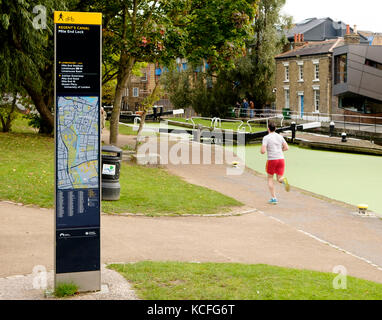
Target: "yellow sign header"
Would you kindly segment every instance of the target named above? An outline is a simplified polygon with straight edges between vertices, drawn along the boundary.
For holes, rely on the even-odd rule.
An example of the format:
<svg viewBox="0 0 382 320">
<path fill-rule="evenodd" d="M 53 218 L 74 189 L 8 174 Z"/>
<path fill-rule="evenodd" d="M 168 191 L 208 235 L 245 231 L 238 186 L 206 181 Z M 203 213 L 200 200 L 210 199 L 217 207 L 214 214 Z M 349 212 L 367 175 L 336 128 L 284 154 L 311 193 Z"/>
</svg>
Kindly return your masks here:
<svg viewBox="0 0 382 320">
<path fill-rule="evenodd" d="M 73 12 L 59 11 L 55 11 L 54 14 L 54 23 L 59 24 L 74 24 L 95 25 L 102 25 L 102 13 L 86 12 Z"/>
</svg>

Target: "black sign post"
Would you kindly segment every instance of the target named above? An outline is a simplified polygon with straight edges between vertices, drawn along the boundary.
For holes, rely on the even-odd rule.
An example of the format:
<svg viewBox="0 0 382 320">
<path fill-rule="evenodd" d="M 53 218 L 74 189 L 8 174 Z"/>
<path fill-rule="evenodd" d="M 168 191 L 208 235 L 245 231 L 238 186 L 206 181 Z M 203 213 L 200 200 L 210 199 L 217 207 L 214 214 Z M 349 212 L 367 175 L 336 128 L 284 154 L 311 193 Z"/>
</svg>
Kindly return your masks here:
<svg viewBox="0 0 382 320">
<path fill-rule="evenodd" d="M 78 285 L 80 291 L 96 291 L 101 289 L 100 262 L 100 219 L 101 203 L 100 114 L 101 92 L 101 37 L 102 13 L 63 12 L 57 10 L 54 14 L 55 30 L 55 286 L 61 283 L 74 283 Z"/>
</svg>

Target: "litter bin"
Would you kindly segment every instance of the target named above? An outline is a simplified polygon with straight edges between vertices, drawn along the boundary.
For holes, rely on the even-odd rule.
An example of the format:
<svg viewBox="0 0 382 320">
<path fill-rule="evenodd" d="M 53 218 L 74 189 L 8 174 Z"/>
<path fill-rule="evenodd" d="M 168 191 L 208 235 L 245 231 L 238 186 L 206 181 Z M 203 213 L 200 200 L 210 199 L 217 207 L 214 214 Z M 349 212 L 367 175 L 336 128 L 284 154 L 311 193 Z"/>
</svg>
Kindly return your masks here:
<svg viewBox="0 0 382 320">
<path fill-rule="evenodd" d="M 120 199 L 120 185 L 119 181 L 120 173 L 120 169 L 122 158 L 122 150 L 114 146 L 103 146 L 102 149 L 102 200 L 115 201 Z"/>
<path fill-rule="evenodd" d="M 284 119 L 289 120 L 291 119 L 291 112 L 290 108 L 283 108 L 282 110 L 284 118 Z"/>
</svg>

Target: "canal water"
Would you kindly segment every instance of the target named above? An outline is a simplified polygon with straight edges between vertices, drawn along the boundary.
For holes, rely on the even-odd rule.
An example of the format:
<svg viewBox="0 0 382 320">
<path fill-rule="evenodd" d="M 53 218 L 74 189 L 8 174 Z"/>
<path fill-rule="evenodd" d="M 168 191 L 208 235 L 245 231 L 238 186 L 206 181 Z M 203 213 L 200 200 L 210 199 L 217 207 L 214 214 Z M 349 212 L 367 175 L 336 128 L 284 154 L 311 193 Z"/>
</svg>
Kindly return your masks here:
<svg viewBox="0 0 382 320">
<path fill-rule="evenodd" d="M 333 199 L 345 202 L 356 206 L 360 204 L 368 204 L 371 211 L 382 213 L 382 158 L 377 156 L 362 155 L 336 152 L 326 151 L 321 151 L 299 148 L 295 146 L 290 146 L 290 150 L 285 153 L 286 163 L 286 176 L 291 185 Z M 266 156 L 260 154 L 261 145 L 245 146 L 246 165 L 250 168 L 258 172 L 265 174 Z"/>
<path fill-rule="evenodd" d="M 286 175 L 291 185 L 302 189 L 356 206 L 360 204 L 367 204 L 371 210 L 382 214 L 382 158 L 377 156 L 363 155 L 337 152 L 312 150 L 294 146 L 290 146 L 290 150 L 285 153 L 286 161 Z M 265 174 L 266 156 L 260 154 L 261 145 L 249 145 L 239 148 L 245 148 L 246 166 L 260 173 Z M 146 124 L 146 129 L 154 128 L 158 128 L 160 124 Z M 182 129 L 175 126 L 169 126 L 169 129 Z"/>
</svg>

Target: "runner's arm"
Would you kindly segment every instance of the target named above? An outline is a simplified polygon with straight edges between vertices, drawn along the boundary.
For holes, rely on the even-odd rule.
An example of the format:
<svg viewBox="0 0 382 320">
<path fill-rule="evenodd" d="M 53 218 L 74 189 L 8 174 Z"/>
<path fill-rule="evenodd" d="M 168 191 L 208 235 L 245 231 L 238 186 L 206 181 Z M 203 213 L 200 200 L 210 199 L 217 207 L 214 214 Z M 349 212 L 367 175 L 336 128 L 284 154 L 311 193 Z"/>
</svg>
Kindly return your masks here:
<svg viewBox="0 0 382 320">
<path fill-rule="evenodd" d="M 289 147 L 286 141 L 284 144 L 283 142 L 283 150 L 284 152 L 289 150 Z"/>
</svg>

